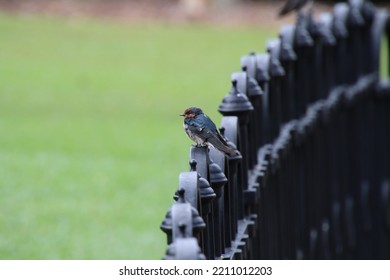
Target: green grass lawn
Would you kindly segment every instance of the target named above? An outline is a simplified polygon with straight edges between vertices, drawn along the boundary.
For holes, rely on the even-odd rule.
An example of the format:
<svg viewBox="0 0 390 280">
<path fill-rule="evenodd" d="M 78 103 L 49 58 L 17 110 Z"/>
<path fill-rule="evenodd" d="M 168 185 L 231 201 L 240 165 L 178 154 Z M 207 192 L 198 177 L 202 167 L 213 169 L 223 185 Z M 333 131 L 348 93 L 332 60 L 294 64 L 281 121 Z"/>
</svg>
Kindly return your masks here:
<svg viewBox="0 0 390 280">
<path fill-rule="evenodd" d="M 166 237 L 158 228 L 173 201 L 172 197 L 177 187 L 179 173 L 188 170 L 189 141 L 182 130 L 182 120 L 178 115 L 188 106 L 201 106 L 219 125 L 220 119 L 217 109 L 222 97 L 230 90 L 230 73 L 239 70 L 239 57 L 251 51 L 264 52 L 266 38 L 277 36 L 277 30 L 265 31 L 258 28 L 216 27 L 205 25 L 137 24 L 123 24 L 103 21 L 0 14 L 0 244 L 0 259 L 160 259 L 165 253 Z"/>
<path fill-rule="evenodd" d="M 381 77 L 385 79 L 389 77 L 389 47 L 388 38 L 384 37 L 382 40 L 381 50 L 381 54 L 380 67 Z"/>
</svg>

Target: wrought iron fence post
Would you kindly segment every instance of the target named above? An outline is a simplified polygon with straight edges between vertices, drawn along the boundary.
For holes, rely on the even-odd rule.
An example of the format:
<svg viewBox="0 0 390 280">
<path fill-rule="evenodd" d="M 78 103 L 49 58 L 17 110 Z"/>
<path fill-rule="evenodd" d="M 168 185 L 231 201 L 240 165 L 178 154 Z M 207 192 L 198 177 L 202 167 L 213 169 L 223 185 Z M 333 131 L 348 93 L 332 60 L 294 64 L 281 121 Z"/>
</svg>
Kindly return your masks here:
<svg viewBox="0 0 390 280">
<path fill-rule="evenodd" d="M 322 14 L 317 24 L 318 31 L 320 40 L 320 44 L 317 55 L 319 56 L 319 63 L 316 67 L 318 70 L 318 75 L 316 81 L 316 100 L 326 98 L 330 91 L 335 85 L 335 70 L 337 66 L 337 62 L 335 58 L 336 39 L 332 31 L 332 18 L 331 14 Z"/>
<path fill-rule="evenodd" d="M 259 85 L 256 79 L 256 75 L 257 67 L 256 57 L 255 53 L 250 53 L 249 55 L 241 58 L 241 64 L 242 70 L 247 73 L 247 89 L 246 93 L 254 109 L 251 113 L 249 124 L 250 122 L 250 127 L 249 131 L 254 135 L 253 139 L 251 140 L 252 146 L 250 149 L 251 158 L 250 163 L 250 169 L 254 168 L 256 161 L 256 152 L 262 145 L 262 118 L 262 113 L 263 91 Z"/>
<path fill-rule="evenodd" d="M 208 146 L 196 146 L 192 145 L 190 149 L 190 162 L 196 161 L 196 170 L 201 178 L 205 179 L 209 182 L 210 175 L 209 170 L 209 163 L 210 163 L 208 151 Z M 215 246 L 214 248 L 213 229 L 213 221 L 209 225 L 209 230 L 201 234 L 201 241 L 202 239 L 201 245 L 202 249 L 205 253 L 207 258 L 213 257 Z M 212 215 L 207 217 L 212 219 Z"/>
<path fill-rule="evenodd" d="M 215 243 L 215 253 L 214 258 L 220 259 L 224 252 L 223 247 L 225 243 L 224 224 L 224 186 L 227 182 L 227 179 L 225 175 L 222 171 L 218 164 L 217 164 L 210 159 L 210 182 L 213 189 L 216 195 L 216 199 L 213 204 L 214 237 Z"/>
<path fill-rule="evenodd" d="M 269 71 L 269 66 L 270 56 L 267 52 L 267 54 L 256 54 L 256 74 L 255 78 L 259 85 L 263 90 L 263 94 L 261 99 L 262 103 L 260 115 L 261 129 L 261 140 L 262 146 L 271 142 L 270 122 L 269 95 L 269 82 L 270 78 Z"/>
<path fill-rule="evenodd" d="M 364 73 L 363 60 L 361 59 L 364 55 L 362 41 L 364 39 L 362 35 L 362 31 L 365 25 L 365 21 L 361 13 L 360 8 L 356 3 L 356 1 L 349 1 L 348 9 L 347 26 L 349 31 L 348 44 L 348 50 L 351 50 L 349 63 L 350 67 L 350 74 L 349 83 L 352 83 L 356 81 L 358 77 L 362 76 Z"/>
<path fill-rule="evenodd" d="M 294 50 L 298 58 L 296 63 L 295 76 L 294 93 L 295 91 L 295 111 L 298 112 L 298 117 L 301 117 L 306 112 L 306 107 L 309 103 L 309 99 L 311 92 L 311 80 L 313 79 L 313 75 L 311 69 L 308 69 L 308 65 L 310 65 L 313 58 L 313 50 L 314 42 L 308 30 L 307 15 L 300 13 L 298 17 L 295 29 L 294 44 Z"/>
<path fill-rule="evenodd" d="M 232 84 L 232 88 L 230 92 L 224 97 L 222 102 L 219 107 L 218 111 L 224 116 L 234 116 L 238 117 L 239 127 L 237 146 L 243 158 L 242 162 L 240 163 L 239 182 L 240 182 L 238 186 L 241 190 L 240 192 L 248 188 L 248 167 L 249 163 L 248 158 L 248 131 L 247 127 L 249 119 L 249 112 L 253 110 L 253 108 L 246 95 L 239 91 L 237 87 L 237 81 L 233 79 Z M 241 210 L 238 214 L 241 219 L 244 213 Z"/>
<path fill-rule="evenodd" d="M 224 193 L 225 197 L 224 199 L 226 203 L 225 206 L 225 225 L 230 225 L 229 232 L 230 239 L 225 238 L 225 247 L 232 247 L 232 243 L 235 239 L 237 234 L 238 229 L 238 225 L 239 213 L 243 211 L 243 203 L 242 205 L 243 192 L 242 188 L 239 188 L 238 184 L 240 183 L 238 179 L 239 165 L 242 160 L 241 154 L 230 157 L 226 157 L 225 171 L 227 175 L 228 181 L 226 185 L 226 192 Z M 230 116 L 228 117 L 222 117 L 222 123 L 221 132 L 228 140 L 228 144 L 235 148 L 238 140 L 239 123 L 237 117 Z"/>
<path fill-rule="evenodd" d="M 202 250 L 205 255 L 208 260 L 214 255 L 210 252 L 214 252 L 213 226 L 212 213 L 212 203 L 216 196 L 213 190 L 210 186 L 207 180 L 202 177 L 197 173 L 198 175 L 200 203 L 200 207 L 199 207 L 201 215 L 207 226 L 203 232 L 202 231 L 201 242 Z M 197 163 L 195 159 L 190 162 L 191 171 L 196 171 L 196 165 Z"/>
<path fill-rule="evenodd" d="M 280 53 L 281 43 L 279 39 L 267 40 L 267 50 L 270 55 L 269 68 L 269 74 L 271 78 L 269 82 L 269 96 L 268 104 L 269 110 L 269 118 L 271 129 L 271 140 L 274 141 L 278 134 L 282 124 L 282 97 L 282 85 L 284 81 L 285 71 L 282 66 L 280 62 Z"/>
<path fill-rule="evenodd" d="M 347 83 L 349 78 L 349 69 L 350 65 L 348 56 L 346 55 L 348 52 L 348 40 L 349 32 L 347 26 L 347 7 L 344 3 L 340 3 L 335 5 L 333 9 L 333 23 L 332 25 L 333 33 L 337 41 L 335 48 L 335 62 L 336 66 L 333 70 L 335 73 L 335 85 L 341 85 Z"/>
<path fill-rule="evenodd" d="M 261 96 L 261 90 L 257 83 L 254 79 L 249 77 L 246 72 L 237 72 L 232 74 L 232 80 L 237 81 L 237 87 L 238 91 L 246 95 L 250 103 L 254 105 L 252 102 L 256 102 Z M 247 142 L 248 167 L 247 165 L 248 170 L 252 169 L 256 162 L 255 155 L 256 154 L 252 152 L 257 150 L 256 146 L 258 141 L 258 122 L 261 121 L 256 119 L 255 109 L 255 108 L 249 112 L 247 128 L 247 134 L 248 144 Z"/>
<path fill-rule="evenodd" d="M 283 95 L 281 100 L 282 104 L 282 123 L 285 123 L 290 120 L 298 117 L 298 113 L 295 107 L 294 92 L 295 74 L 294 70 L 297 57 L 293 47 L 294 43 L 295 26 L 291 25 L 285 25 L 281 27 L 280 36 L 281 45 L 280 54 L 280 61 L 285 72 L 285 78 L 283 79 L 282 88 Z"/>
</svg>

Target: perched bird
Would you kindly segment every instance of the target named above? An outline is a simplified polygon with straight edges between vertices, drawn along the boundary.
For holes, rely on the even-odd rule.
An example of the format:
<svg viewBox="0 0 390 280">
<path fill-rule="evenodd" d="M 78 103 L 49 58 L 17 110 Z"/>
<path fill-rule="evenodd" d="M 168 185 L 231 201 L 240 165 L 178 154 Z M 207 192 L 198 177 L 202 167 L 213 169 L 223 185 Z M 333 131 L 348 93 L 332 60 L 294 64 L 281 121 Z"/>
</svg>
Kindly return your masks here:
<svg viewBox="0 0 390 280">
<path fill-rule="evenodd" d="M 217 129 L 213 121 L 199 108 L 194 107 L 190 107 L 184 111 L 185 112 L 179 116 L 184 116 L 184 129 L 189 138 L 195 142 L 199 146 L 203 146 L 207 145 L 215 148 L 222 152 L 231 156 L 238 154 L 238 151 L 229 146 L 224 138 Z"/>
<path fill-rule="evenodd" d="M 308 0 L 287 0 L 287 1 L 284 6 L 283 6 L 279 12 L 279 17 L 286 15 L 292 11 L 297 10 L 297 11 L 301 9 L 304 5 L 310 1 Z M 310 2 L 312 2 L 311 0 Z"/>
</svg>

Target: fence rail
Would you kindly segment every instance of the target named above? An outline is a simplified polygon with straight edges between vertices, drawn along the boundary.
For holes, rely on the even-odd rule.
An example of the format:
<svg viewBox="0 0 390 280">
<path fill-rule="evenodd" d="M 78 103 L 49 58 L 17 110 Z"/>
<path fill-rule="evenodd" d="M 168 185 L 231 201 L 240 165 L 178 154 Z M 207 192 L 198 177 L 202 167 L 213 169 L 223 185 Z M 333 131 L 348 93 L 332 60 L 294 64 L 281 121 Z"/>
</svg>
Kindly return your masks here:
<svg viewBox="0 0 390 280">
<path fill-rule="evenodd" d="M 189 171 L 179 174 L 179 186 L 174 196 L 175 201 L 159 228 L 167 234 L 168 247 L 164 259 L 390 259 L 390 83 L 380 79 L 380 57 L 384 38 L 390 39 L 390 17 L 387 11 L 375 8 L 370 1 L 351 0 L 347 3 L 337 3 L 331 13 L 321 14 L 316 21 L 308 13 L 299 13 L 295 25 L 282 26 L 278 39 L 272 39 L 267 42 L 267 52 L 259 54 L 251 53 L 241 58 L 241 72 L 232 73 L 232 89 L 223 99 L 218 109 L 222 116 L 221 133 L 240 151 L 239 155 L 227 156 L 212 148 L 191 146 Z"/>
</svg>

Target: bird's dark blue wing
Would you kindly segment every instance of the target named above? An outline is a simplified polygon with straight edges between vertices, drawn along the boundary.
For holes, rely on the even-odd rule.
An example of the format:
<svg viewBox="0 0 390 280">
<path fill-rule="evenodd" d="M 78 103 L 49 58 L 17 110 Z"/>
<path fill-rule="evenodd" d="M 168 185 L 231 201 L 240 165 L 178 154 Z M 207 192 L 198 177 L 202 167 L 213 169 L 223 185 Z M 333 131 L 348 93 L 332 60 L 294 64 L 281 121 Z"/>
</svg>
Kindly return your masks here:
<svg viewBox="0 0 390 280">
<path fill-rule="evenodd" d="M 208 129 L 213 132 L 217 132 L 217 130 L 216 126 L 212 120 L 206 115 L 204 114 L 200 114 L 202 115 L 198 115 L 195 119 L 201 126 Z"/>
</svg>

